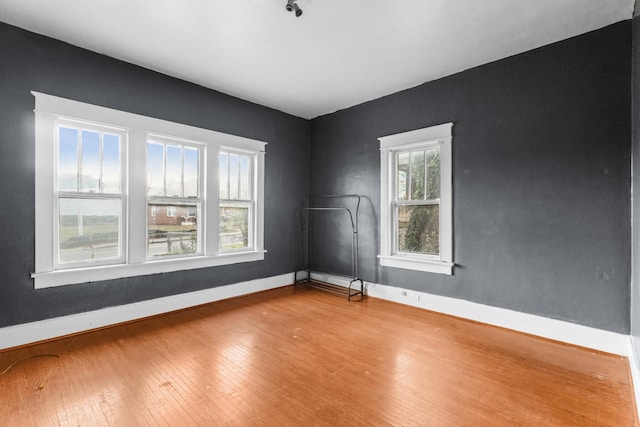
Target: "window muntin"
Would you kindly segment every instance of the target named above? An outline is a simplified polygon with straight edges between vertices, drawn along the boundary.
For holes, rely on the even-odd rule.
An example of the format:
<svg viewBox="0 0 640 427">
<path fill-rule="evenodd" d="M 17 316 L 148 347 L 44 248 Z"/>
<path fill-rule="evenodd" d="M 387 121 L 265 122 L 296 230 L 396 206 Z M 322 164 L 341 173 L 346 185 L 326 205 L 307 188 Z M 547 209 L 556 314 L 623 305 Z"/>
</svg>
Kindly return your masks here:
<svg viewBox="0 0 640 427">
<path fill-rule="evenodd" d="M 55 155 L 56 161 L 54 191 L 54 268 L 60 269 L 86 266 L 123 263 L 125 257 L 124 238 L 124 197 L 121 190 L 123 180 L 122 167 L 124 159 L 124 143 L 126 135 L 123 130 L 67 120 L 58 120 L 55 124 Z"/>
<path fill-rule="evenodd" d="M 264 259 L 264 142 L 74 101 L 32 91 L 36 101 L 35 116 L 35 270 L 31 275 L 35 288 L 40 288 L 226 265 Z M 218 154 L 221 149 L 246 154 L 252 159 L 249 186 L 240 184 L 237 189 L 239 198 L 243 189 L 250 189 L 251 195 L 246 199 L 233 200 L 241 205 L 251 198 L 247 247 L 224 251 L 220 249 L 219 239 L 220 217 Z M 149 233 L 146 225 L 150 217 L 166 215 L 167 209 L 180 219 L 182 226 L 197 227 L 196 254 L 191 234 L 175 241 L 171 235 L 171 248 L 179 247 L 184 254 L 147 256 Z M 150 171 L 146 171 L 148 139 L 174 146 L 182 146 L 182 174 L 177 186 L 175 162 L 162 169 L 162 184 L 148 186 Z M 84 248 L 86 257 L 67 251 L 58 263 L 61 241 L 66 251 L 70 243 L 64 241 L 74 238 L 75 244 L 91 235 L 94 242 L 104 244 L 103 238 L 114 235 L 115 222 L 111 213 L 116 208 L 120 213 L 118 239 L 119 260 L 113 258 L 115 246 L 98 250 L 96 245 Z M 62 138 L 70 148 L 58 154 L 58 126 L 61 122 L 74 138 Z M 101 215 L 90 218 L 94 205 L 101 205 Z M 84 158 L 78 141 L 85 137 Z M 100 151 L 96 142 L 96 131 L 102 140 Z M 78 228 L 78 207 L 83 220 Z M 114 160 L 116 146 L 120 162 Z M 119 144 L 114 146 L 114 135 L 118 137 Z M 163 253 L 169 253 L 166 240 Z M 197 157 L 198 169 L 192 166 Z M 150 189 L 158 192 L 149 196 Z"/>
<path fill-rule="evenodd" d="M 452 123 L 448 123 L 379 138 L 381 153 L 381 201 L 380 264 L 384 266 L 445 274 L 452 274 L 453 260 L 452 173 Z"/>
<path fill-rule="evenodd" d="M 256 157 L 254 153 L 235 151 L 224 149 L 219 152 L 219 237 L 219 248 L 221 252 L 230 252 L 249 249 L 254 246 L 253 230 L 255 226 L 254 215 L 255 203 L 253 179 L 253 171 Z"/>
<path fill-rule="evenodd" d="M 147 256 L 151 258 L 200 255 L 203 251 L 202 234 L 199 218 L 203 205 L 199 189 L 201 187 L 200 162 L 204 145 L 192 142 L 169 140 L 158 137 L 150 136 L 147 141 L 147 202 L 148 206 L 147 225 Z"/>
</svg>

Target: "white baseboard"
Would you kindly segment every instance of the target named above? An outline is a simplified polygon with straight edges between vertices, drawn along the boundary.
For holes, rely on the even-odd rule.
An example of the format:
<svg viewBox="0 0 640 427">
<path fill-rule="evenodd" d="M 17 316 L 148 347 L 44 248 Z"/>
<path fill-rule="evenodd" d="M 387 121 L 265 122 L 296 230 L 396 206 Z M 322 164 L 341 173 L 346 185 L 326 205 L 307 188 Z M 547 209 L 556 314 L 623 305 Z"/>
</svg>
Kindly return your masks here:
<svg viewBox="0 0 640 427">
<path fill-rule="evenodd" d="M 130 321 L 225 299 L 290 285 L 294 282 L 294 273 L 283 275 L 249 281 L 182 294 L 175 295 L 82 313 L 12 326 L 0 328 L 0 350 L 24 345 Z"/>
<path fill-rule="evenodd" d="M 367 282 L 366 293 L 374 297 L 506 328 L 571 344 L 628 357 L 633 367 L 636 359 L 630 336 L 507 309 L 488 306 L 463 300 Z M 0 328 L 0 349 L 5 349 L 138 319 L 229 298 L 289 285 L 293 283 L 294 277 L 293 273 L 282 275 L 145 301 L 29 323 Z M 347 287 L 349 278 L 321 273 L 312 273 L 312 278 Z"/>
<path fill-rule="evenodd" d="M 631 358 L 631 349 L 628 335 L 602 330 L 568 322 L 496 307 L 489 306 L 464 300 L 384 285 L 366 282 L 366 294 L 373 297 L 421 308 L 436 312 L 476 321 L 558 341 Z M 337 285 L 348 286 L 349 278 L 321 273 L 312 272 L 312 278 Z"/>
</svg>

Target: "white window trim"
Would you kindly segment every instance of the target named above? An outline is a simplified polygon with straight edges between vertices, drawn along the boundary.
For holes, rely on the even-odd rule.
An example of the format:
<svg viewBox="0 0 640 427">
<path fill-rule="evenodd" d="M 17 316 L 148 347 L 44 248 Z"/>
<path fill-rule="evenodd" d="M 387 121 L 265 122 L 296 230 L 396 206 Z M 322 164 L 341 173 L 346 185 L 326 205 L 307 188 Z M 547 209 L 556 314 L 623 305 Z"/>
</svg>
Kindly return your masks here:
<svg viewBox="0 0 640 427">
<path fill-rule="evenodd" d="M 264 246 L 264 159 L 266 142 L 241 137 L 80 102 L 32 91 L 35 98 L 36 138 L 35 145 L 35 211 L 36 219 L 35 272 L 31 274 L 36 289 L 64 285 L 217 266 L 263 260 L 265 251 Z M 54 270 L 53 250 L 54 238 L 54 200 L 55 146 L 54 121 L 59 118 L 67 118 L 126 129 L 128 142 L 122 148 L 127 150 L 127 188 L 123 188 L 127 202 L 127 214 L 123 221 L 127 221 L 126 259 L 124 264 Z M 145 167 L 132 167 L 134 163 L 146 164 L 146 142 L 149 134 L 169 135 L 190 140 L 205 142 L 206 181 L 202 198 L 211 206 L 206 211 L 203 234 L 204 256 L 151 260 L 146 259 L 146 225 L 147 216 L 146 171 Z M 218 248 L 219 211 L 217 207 L 218 195 L 218 152 L 221 147 L 251 151 L 256 153 L 255 233 L 252 249 L 243 252 L 221 253 Z"/>
<path fill-rule="evenodd" d="M 453 247 L 452 172 L 452 132 L 453 122 L 378 138 L 380 142 L 381 158 L 381 223 L 380 244 L 381 251 L 379 258 L 381 266 L 407 269 L 449 275 L 453 274 Z M 432 143 L 439 140 L 441 164 L 440 174 L 441 178 L 440 211 L 440 257 L 401 254 L 393 254 L 393 223 L 392 200 L 394 188 L 394 152 L 403 151 L 413 147 Z"/>
</svg>

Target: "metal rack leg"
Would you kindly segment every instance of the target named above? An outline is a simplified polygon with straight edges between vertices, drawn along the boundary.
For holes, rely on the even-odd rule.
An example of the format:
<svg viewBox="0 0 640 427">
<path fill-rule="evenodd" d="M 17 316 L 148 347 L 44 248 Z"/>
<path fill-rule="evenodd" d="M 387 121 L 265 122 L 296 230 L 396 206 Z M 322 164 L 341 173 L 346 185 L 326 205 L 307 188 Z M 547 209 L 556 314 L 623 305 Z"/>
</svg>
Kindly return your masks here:
<svg viewBox="0 0 640 427">
<path fill-rule="evenodd" d="M 354 294 L 353 296 L 360 294 L 362 300 L 364 297 L 364 285 L 362 280 L 360 279 L 352 279 L 349 283 L 348 287 L 347 298 L 349 302 L 352 296 L 351 291 L 351 287 L 354 282 L 360 282 L 360 289 L 359 293 Z"/>
</svg>

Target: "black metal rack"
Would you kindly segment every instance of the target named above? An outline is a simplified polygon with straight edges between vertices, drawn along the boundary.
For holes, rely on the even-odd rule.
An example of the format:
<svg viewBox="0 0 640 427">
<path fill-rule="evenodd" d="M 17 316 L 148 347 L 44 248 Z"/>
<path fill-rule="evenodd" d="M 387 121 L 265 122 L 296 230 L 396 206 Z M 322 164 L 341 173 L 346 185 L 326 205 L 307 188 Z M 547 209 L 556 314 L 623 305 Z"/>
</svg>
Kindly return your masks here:
<svg viewBox="0 0 640 427">
<path fill-rule="evenodd" d="M 342 198 L 351 198 L 355 199 L 355 213 L 350 208 L 343 206 L 311 206 L 305 207 L 299 210 L 299 225 L 298 229 L 301 233 L 300 238 L 301 253 L 306 246 L 306 258 L 304 255 L 300 256 L 302 263 L 296 270 L 294 277 L 294 285 L 303 284 L 334 294 L 346 297 L 349 302 L 353 296 L 360 295 L 361 299 L 365 297 L 363 280 L 359 278 L 358 243 L 358 221 L 361 196 L 356 194 L 347 194 L 345 195 L 321 195 L 309 197 L 310 202 L 315 199 Z M 350 281 L 347 287 L 340 286 L 325 282 L 316 280 L 312 280 L 309 264 L 309 239 L 307 239 L 307 245 L 304 244 L 304 238 L 307 228 L 304 219 L 304 214 L 305 210 L 309 215 L 313 212 L 343 212 L 347 214 L 351 224 L 352 236 L 351 264 L 352 276 Z M 299 280 L 298 275 L 300 271 L 306 271 L 306 277 Z M 359 290 L 351 287 L 355 282 L 360 282 Z"/>
</svg>

